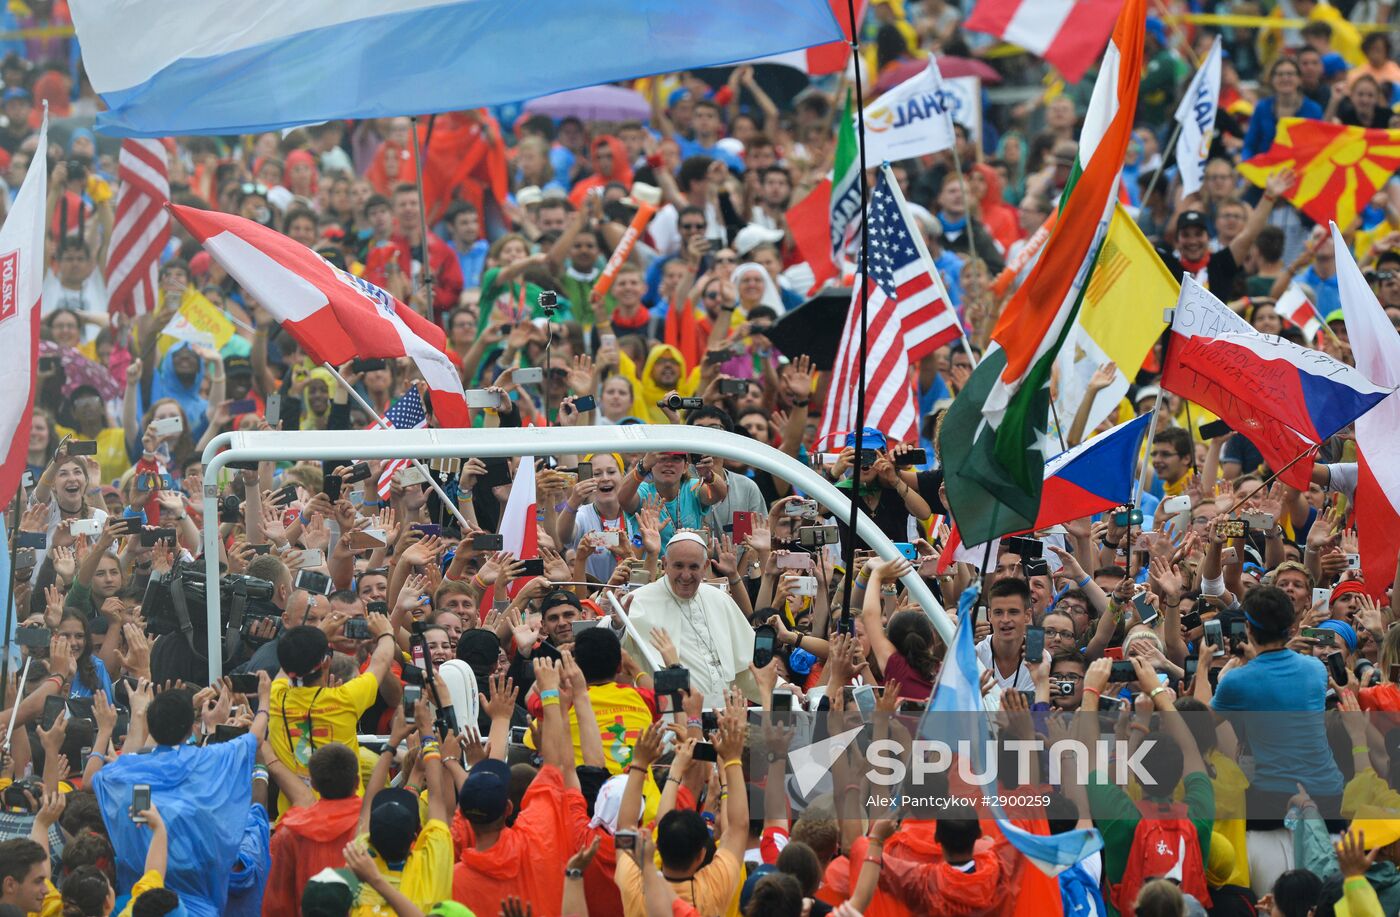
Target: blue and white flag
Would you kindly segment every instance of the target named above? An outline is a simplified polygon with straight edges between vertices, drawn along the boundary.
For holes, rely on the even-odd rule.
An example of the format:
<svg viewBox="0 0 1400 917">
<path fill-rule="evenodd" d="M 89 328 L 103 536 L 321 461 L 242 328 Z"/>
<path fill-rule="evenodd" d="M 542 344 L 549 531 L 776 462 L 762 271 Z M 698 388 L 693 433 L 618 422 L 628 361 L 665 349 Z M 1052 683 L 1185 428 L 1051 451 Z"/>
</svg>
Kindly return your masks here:
<svg viewBox="0 0 1400 917">
<path fill-rule="evenodd" d="M 1212 142 L 1220 92 L 1222 61 L 1221 37 L 1217 35 L 1210 51 L 1202 63 L 1181 101 L 1175 115 L 1180 127 L 1175 153 L 1184 193 L 1189 195 L 1199 190 L 1202 184 L 1204 169 Z"/>
<path fill-rule="evenodd" d="M 954 99 L 931 55 L 927 68 L 890 89 L 865 108 L 864 117 L 867 161 L 874 162 L 903 160 L 952 148 L 955 138 L 950 110 Z"/>
<path fill-rule="evenodd" d="M 618 80 L 736 62 L 843 39 L 828 0 L 711 0 L 703 4 L 653 0 L 212 0 L 173 3 L 168 0 L 74 0 L 70 5 L 91 83 L 110 108 L 97 117 L 100 130 L 118 136 L 251 133 L 339 118 L 372 118 L 490 106 Z"/>
<path fill-rule="evenodd" d="M 984 714 L 974 636 L 974 608 L 978 588 L 974 585 L 965 591 L 959 602 L 959 622 L 951 650 L 946 657 L 933 694 L 920 723 L 919 737 L 948 742 L 949 736 L 937 734 L 947 730 L 938 723 L 956 722 L 962 733 L 957 739 L 968 744 L 974 755 L 973 773 L 983 773 L 981 754 L 989 738 L 988 716 Z M 1096 829 L 1078 829 L 1046 836 L 1031 833 L 1013 825 L 998 805 L 992 805 L 991 811 L 998 828 L 1011 844 L 1045 874 L 1054 876 L 1102 848 L 1104 839 Z"/>
</svg>

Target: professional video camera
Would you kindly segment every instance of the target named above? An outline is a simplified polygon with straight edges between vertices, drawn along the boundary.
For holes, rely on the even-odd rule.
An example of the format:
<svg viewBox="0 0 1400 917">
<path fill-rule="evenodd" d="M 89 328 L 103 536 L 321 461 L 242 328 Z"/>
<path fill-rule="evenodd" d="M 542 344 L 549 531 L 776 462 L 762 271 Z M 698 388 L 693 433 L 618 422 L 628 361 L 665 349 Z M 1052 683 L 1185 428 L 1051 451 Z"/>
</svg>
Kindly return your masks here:
<svg viewBox="0 0 1400 917">
<path fill-rule="evenodd" d="M 151 577 L 142 605 L 149 633 L 158 636 L 152 651 L 152 674 L 159 682 L 168 677 L 201 684 L 207 680 L 207 580 L 202 563 L 183 562 L 176 565 L 168 575 Z M 224 630 L 222 641 L 222 665 L 226 671 L 245 650 L 241 632 L 245 617 L 260 615 L 261 609 L 248 607 L 250 602 L 260 605 L 271 600 L 274 593 L 273 583 L 245 575 L 223 575 L 219 581 L 220 622 Z"/>
</svg>

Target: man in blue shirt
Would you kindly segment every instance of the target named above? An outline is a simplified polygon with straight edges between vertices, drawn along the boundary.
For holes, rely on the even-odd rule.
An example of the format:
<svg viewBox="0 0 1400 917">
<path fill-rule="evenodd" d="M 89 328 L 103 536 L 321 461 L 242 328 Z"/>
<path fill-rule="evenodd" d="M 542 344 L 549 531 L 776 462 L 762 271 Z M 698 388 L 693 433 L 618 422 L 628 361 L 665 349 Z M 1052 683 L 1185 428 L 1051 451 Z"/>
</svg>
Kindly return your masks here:
<svg viewBox="0 0 1400 917">
<path fill-rule="evenodd" d="M 450 246 L 458 259 L 463 277 L 464 289 L 479 287 L 490 242 L 480 237 L 480 218 L 475 206 L 468 202 L 456 202 L 448 209 L 444 221 L 450 232 Z"/>
<path fill-rule="evenodd" d="M 745 166 L 743 159 L 718 145 L 723 133 L 723 122 L 720 107 L 710 100 L 702 100 L 695 103 L 692 123 L 693 139 L 687 139 L 678 132 L 674 136 L 683 157 L 702 155 L 721 160 L 735 173 L 743 173 Z"/>
<path fill-rule="evenodd" d="M 1281 816 L 1290 797 L 1303 785 L 1325 814 L 1337 810 L 1344 787 L 1343 778 L 1330 752 L 1324 720 L 1328 682 L 1328 669 L 1319 659 L 1294 652 L 1287 647 L 1295 625 L 1294 603 L 1284 591 L 1272 586 L 1259 586 L 1244 597 L 1242 607 L 1249 641 L 1255 651 L 1254 659 L 1221 677 L 1212 702 L 1213 709 L 1226 715 L 1242 741 L 1248 741 L 1255 757 L 1255 771 L 1249 793 L 1250 813 L 1277 812 Z"/>
</svg>

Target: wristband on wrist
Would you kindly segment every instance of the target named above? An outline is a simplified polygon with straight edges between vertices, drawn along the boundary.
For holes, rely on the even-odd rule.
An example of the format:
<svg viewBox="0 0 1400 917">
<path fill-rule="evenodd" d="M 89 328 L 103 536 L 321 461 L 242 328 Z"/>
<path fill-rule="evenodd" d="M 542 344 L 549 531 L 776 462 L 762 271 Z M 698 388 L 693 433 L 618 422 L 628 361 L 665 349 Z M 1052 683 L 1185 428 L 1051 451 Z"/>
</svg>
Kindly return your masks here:
<svg viewBox="0 0 1400 917">
<path fill-rule="evenodd" d="M 1164 686 L 1159 685 L 1150 692 L 1149 693 L 1149 699 L 1155 700 L 1156 697 L 1167 690 Z"/>
<path fill-rule="evenodd" d="M 703 729 L 703 722 L 701 718 L 695 717 L 688 717 L 686 724 L 688 728 Z"/>
<path fill-rule="evenodd" d="M 1129 724 L 1130 729 L 1141 731 L 1144 735 L 1148 734 L 1150 730 L 1146 724 L 1134 722 Z"/>
<path fill-rule="evenodd" d="M 1091 577 L 1086 574 L 1082 579 L 1077 581 L 1076 584 L 1078 588 L 1082 589 L 1086 588 L 1091 581 Z"/>
<path fill-rule="evenodd" d="M 726 769 L 731 766 L 737 766 L 742 767 L 742 761 L 738 758 L 734 758 L 728 760 L 723 763 L 723 768 Z"/>
<path fill-rule="evenodd" d="M 1097 698 L 1101 698 L 1101 690 L 1088 686 L 1083 687 L 1083 692 L 1091 693 Z"/>
<path fill-rule="evenodd" d="M 1352 746 L 1352 752 L 1353 756 L 1360 754 L 1361 755 L 1369 755 L 1369 750 L 1368 746 L 1362 745 Z"/>
<path fill-rule="evenodd" d="M 552 699 L 557 700 L 560 698 L 560 691 L 556 688 L 549 689 L 543 689 L 539 691 L 539 695 L 542 700 Z"/>
</svg>

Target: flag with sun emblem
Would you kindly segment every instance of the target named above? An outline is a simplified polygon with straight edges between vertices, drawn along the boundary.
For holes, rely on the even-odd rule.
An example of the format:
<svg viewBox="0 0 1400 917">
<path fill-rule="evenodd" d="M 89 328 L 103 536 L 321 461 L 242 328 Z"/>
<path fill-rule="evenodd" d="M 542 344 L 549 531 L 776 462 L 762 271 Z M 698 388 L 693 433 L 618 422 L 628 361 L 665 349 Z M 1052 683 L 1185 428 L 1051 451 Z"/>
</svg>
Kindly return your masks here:
<svg viewBox="0 0 1400 917">
<path fill-rule="evenodd" d="M 1289 166 L 1297 173 L 1297 182 L 1283 197 L 1322 226 L 1333 220 L 1346 231 L 1376 191 L 1400 168 L 1400 130 L 1370 129 L 1332 124 L 1311 119 L 1285 118 L 1280 120 L 1273 144 L 1268 150 L 1240 164 L 1237 170 L 1249 181 L 1262 189 L 1269 174 Z"/>
</svg>

